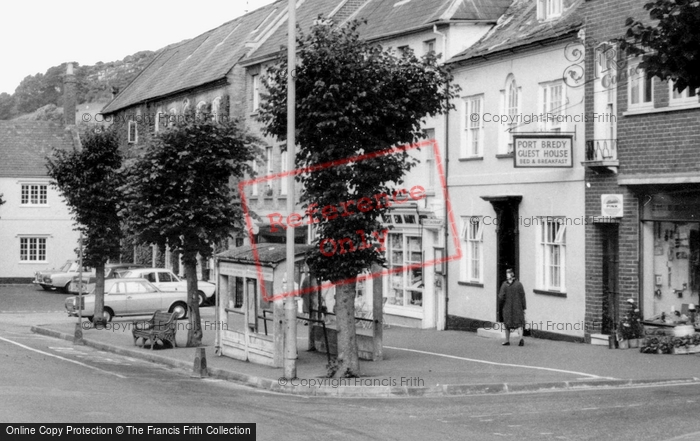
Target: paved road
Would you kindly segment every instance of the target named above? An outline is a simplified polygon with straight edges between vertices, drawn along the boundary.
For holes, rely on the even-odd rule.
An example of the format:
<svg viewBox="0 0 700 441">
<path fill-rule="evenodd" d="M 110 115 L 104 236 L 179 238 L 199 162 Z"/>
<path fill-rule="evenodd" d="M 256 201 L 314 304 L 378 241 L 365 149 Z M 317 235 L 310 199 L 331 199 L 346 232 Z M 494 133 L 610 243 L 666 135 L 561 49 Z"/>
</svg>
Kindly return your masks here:
<svg viewBox="0 0 700 441">
<path fill-rule="evenodd" d="M 633 440 L 700 439 L 700 385 L 684 386 L 437 398 L 363 399 L 308 398 L 267 393 L 226 382 L 191 378 L 190 372 L 180 371 L 34 334 L 29 331 L 29 323 L 58 317 L 50 303 L 61 295 L 40 292 L 48 303 L 46 312 L 24 313 L 31 307 L 15 297 L 16 313 L 6 310 L 6 286 L 0 289 L 0 351 L 0 397 L 0 422 L 123 422 L 190 422 L 194 423 L 257 422 L 258 439 L 327 440 L 331 439 L 386 440 L 551 440 Z M 29 302 L 31 294 L 24 297 Z"/>
</svg>

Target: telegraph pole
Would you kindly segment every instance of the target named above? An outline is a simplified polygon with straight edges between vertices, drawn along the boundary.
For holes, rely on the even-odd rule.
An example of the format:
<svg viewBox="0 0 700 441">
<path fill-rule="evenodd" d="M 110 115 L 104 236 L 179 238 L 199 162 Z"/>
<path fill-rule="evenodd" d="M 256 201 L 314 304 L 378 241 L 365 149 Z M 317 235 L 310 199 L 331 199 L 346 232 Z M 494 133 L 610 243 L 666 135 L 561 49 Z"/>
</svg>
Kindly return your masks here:
<svg viewBox="0 0 700 441">
<path fill-rule="evenodd" d="M 295 197 L 294 174 L 290 172 L 294 170 L 295 156 L 295 90 L 296 42 L 295 38 L 296 30 L 296 0 L 288 0 L 288 37 L 287 108 L 287 170 L 291 173 L 286 177 L 288 190 L 286 204 L 287 214 L 294 213 Z M 297 314 L 296 297 L 287 295 L 284 299 L 285 322 L 284 343 L 284 377 L 288 379 L 296 378 L 297 341 L 296 343 L 297 327 L 296 318 Z M 295 253 L 294 228 L 290 224 L 286 230 L 286 249 L 287 281 L 286 292 L 295 291 L 294 281 Z"/>
</svg>

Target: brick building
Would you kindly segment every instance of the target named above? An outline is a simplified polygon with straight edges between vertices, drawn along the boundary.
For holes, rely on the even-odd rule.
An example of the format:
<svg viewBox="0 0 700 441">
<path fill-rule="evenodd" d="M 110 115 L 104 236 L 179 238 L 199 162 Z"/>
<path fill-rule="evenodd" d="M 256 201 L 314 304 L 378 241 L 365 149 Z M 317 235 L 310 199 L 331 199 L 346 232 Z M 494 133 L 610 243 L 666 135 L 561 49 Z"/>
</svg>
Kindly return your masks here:
<svg viewBox="0 0 700 441">
<path fill-rule="evenodd" d="M 624 35 L 626 17 L 649 21 L 648 11 L 643 9 L 646 0 L 590 0 L 585 3 L 586 30 L 585 35 L 586 113 L 591 116 L 611 111 L 616 118 L 602 121 L 593 117 L 586 122 L 586 216 L 593 221 L 586 226 L 586 320 L 591 326 L 591 333 L 610 334 L 629 304 L 628 299 L 639 301 L 643 316 L 647 318 L 682 310 L 692 303 L 697 305 L 700 286 L 700 179 L 700 104 L 696 91 L 674 92 L 670 83 L 655 78 L 648 80 L 637 66 L 638 60 L 620 52 L 613 40 Z"/>
</svg>

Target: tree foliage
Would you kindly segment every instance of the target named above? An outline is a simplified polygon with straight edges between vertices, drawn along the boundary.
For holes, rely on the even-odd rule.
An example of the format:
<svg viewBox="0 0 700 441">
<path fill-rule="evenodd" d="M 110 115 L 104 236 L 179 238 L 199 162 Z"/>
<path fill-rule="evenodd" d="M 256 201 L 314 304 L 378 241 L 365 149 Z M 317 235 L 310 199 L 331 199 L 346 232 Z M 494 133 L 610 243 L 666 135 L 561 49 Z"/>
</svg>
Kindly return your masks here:
<svg viewBox="0 0 700 441">
<path fill-rule="evenodd" d="M 95 319 L 100 321 L 102 317 L 104 286 L 104 265 L 109 259 L 119 256 L 122 234 L 121 222 L 118 215 L 122 202 L 122 197 L 119 190 L 123 180 L 121 172 L 122 158 L 116 133 L 112 130 L 93 129 L 83 132 L 80 137 L 82 147 L 71 150 L 53 150 L 47 160 L 48 175 L 52 178 L 52 183 L 62 194 L 76 223 L 76 229 L 83 234 L 83 263 L 97 269 Z"/>
<path fill-rule="evenodd" d="M 238 197 L 231 187 L 231 179 L 241 179 L 246 173 L 252 173 L 251 161 L 260 156 L 259 140 L 245 131 L 234 121 L 218 123 L 201 118 L 186 118 L 154 136 L 143 148 L 135 150 L 136 157 L 130 160 L 125 188 L 127 206 L 123 211 L 129 230 L 140 243 L 156 244 L 162 248 L 169 247 L 173 252 L 182 254 L 188 286 L 188 305 L 190 325 L 187 346 L 201 345 L 202 332 L 200 323 L 196 282 L 197 255 L 207 258 L 211 256 L 214 244 L 228 239 L 233 232 L 243 228 L 243 211 Z"/>
<path fill-rule="evenodd" d="M 644 55 L 639 67 L 644 69 L 648 78 L 655 76 L 664 80 L 673 80 L 675 89 L 681 92 L 688 87 L 694 89 L 700 87 L 700 0 L 654 0 L 645 4 L 644 8 L 648 10 L 652 25 L 648 20 L 642 21 L 628 18 L 626 22 L 627 30 L 625 36 L 621 41 L 621 48 L 631 55 Z"/>
<path fill-rule="evenodd" d="M 313 171 L 296 177 L 302 185 L 300 199 L 318 228 L 313 248 L 307 262 L 320 279 L 340 283 L 336 291 L 336 315 L 341 323 L 338 344 L 338 376 L 354 376 L 359 374 L 354 324 L 355 277 L 374 263 L 385 260 L 381 241 L 386 238 L 380 217 L 387 209 L 386 204 L 374 204 L 368 211 L 348 208 L 332 219 L 323 215 L 322 208 L 383 194 L 391 195 L 403 182 L 403 177 L 417 162 L 406 151 L 395 147 L 412 143 L 424 137 L 420 122 L 428 115 L 432 116 L 449 111 L 456 88 L 450 85 L 451 76 L 432 52 L 419 60 L 409 49 L 398 54 L 360 38 L 358 30 L 362 22 L 352 21 L 342 27 L 320 18 L 307 34 L 301 33 L 297 37 L 299 65 L 295 66 L 296 84 L 296 139 L 298 146 L 295 163 L 298 168 L 312 167 Z M 276 66 L 270 68 L 264 80 L 267 91 L 260 113 L 267 134 L 286 140 L 287 121 L 287 61 L 282 58 Z M 328 245 L 345 240 L 346 247 L 333 251 Z M 362 159 L 345 161 L 360 155 L 369 155 Z"/>
</svg>

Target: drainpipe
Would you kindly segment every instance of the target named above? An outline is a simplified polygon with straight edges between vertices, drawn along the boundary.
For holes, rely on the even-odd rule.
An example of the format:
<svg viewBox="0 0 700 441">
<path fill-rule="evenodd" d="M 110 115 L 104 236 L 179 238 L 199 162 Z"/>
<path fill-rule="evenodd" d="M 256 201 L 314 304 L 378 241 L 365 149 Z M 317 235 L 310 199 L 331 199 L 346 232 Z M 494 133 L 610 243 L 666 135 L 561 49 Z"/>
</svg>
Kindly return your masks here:
<svg viewBox="0 0 700 441">
<path fill-rule="evenodd" d="M 445 256 L 449 255 L 448 249 L 449 241 L 449 221 L 447 205 L 447 189 L 449 165 L 449 110 L 445 115 L 445 137 L 444 174 L 446 188 L 444 189 L 445 197 L 443 201 L 444 217 L 445 221 L 444 226 L 444 244 Z M 449 270 L 449 265 L 444 265 L 445 271 L 443 275 L 443 287 L 445 299 L 445 309 L 444 330 L 448 330 L 448 311 L 449 299 L 448 292 Z M 442 53 L 443 59 L 443 64 L 447 57 L 447 35 L 437 30 L 437 25 L 433 25 L 433 33 L 441 35 L 443 43 L 443 49 Z M 450 87 L 448 82 L 447 87 Z"/>
</svg>

